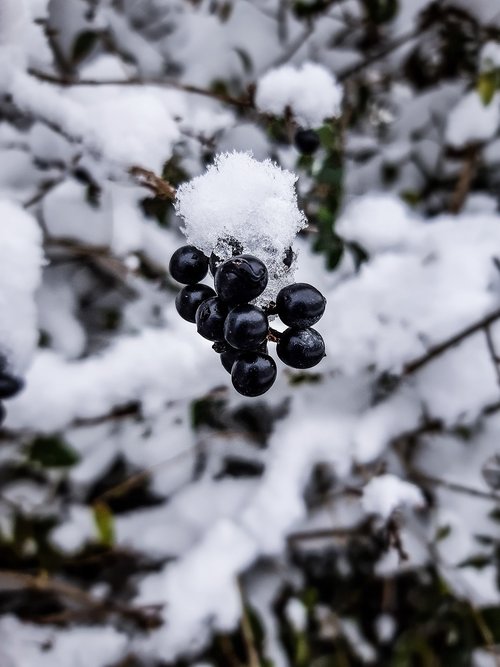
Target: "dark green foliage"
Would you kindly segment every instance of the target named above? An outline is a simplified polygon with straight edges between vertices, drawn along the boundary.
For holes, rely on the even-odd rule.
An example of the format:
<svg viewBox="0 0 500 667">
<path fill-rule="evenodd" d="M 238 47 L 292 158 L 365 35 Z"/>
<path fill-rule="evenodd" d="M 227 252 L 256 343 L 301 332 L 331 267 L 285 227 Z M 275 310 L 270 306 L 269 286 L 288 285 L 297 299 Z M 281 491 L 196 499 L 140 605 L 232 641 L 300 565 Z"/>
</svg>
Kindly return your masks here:
<svg viewBox="0 0 500 667">
<path fill-rule="evenodd" d="M 56 435 L 52 436 L 40 436 L 34 439 L 29 446 L 27 451 L 27 455 L 30 461 L 38 464 L 46 468 L 65 468 L 75 465 L 79 460 L 79 456 L 62 437 Z"/>
<path fill-rule="evenodd" d="M 78 34 L 74 42 L 72 51 L 71 60 L 72 64 L 76 65 L 89 56 L 99 40 L 100 36 L 97 32 L 90 30 L 83 31 Z"/>
</svg>

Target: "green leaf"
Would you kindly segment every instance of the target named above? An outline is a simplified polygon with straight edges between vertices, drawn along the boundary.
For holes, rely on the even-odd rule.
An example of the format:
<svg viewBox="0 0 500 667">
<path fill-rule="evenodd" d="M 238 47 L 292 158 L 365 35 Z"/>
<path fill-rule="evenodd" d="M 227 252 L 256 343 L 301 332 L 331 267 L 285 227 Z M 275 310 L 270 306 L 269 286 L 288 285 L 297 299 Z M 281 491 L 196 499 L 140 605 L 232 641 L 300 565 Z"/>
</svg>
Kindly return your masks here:
<svg viewBox="0 0 500 667">
<path fill-rule="evenodd" d="M 400 193 L 401 199 L 406 202 L 409 206 L 413 207 L 419 204 L 421 198 L 420 193 L 410 190 L 405 190 Z"/>
<path fill-rule="evenodd" d="M 319 252 L 323 252 L 325 254 L 327 267 L 330 271 L 336 268 L 342 259 L 345 249 L 344 242 L 339 236 L 333 233 L 328 239 L 320 236 L 315 244 L 314 249 Z"/>
<path fill-rule="evenodd" d="M 305 667 L 309 664 L 310 660 L 310 650 L 309 646 L 308 639 L 305 633 L 301 632 L 296 634 L 295 639 L 295 657 L 294 664 L 298 667 Z"/>
<path fill-rule="evenodd" d="M 345 245 L 351 252 L 354 262 L 356 270 L 359 270 L 362 264 L 368 261 L 369 255 L 361 245 L 356 242 L 346 242 Z"/>
<path fill-rule="evenodd" d="M 301 372 L 297 373 L 291 373 L 289 377 L 289 384 L 293 386 L 304 384 L 316 384 L 320 383 L 323 379 L 323 375 L 321 373 L 307 372 Z"/>
<path fill-rule="evenodd" d="M 470 567 L 480 570 L 487 566 L 491 564 L 492 560 L 491 556 L 481 554 L 477 554 L 470 557 L 460 562 L 457 567 L 461 568 Z"/>
<path fill-rule="evenodd" d="M 37 463 L 46 468 L 62 468 L 72 466 L 79 462 L 79 456 L 60 436 L 55 435 L 51 436 L 41 436 L 34 439 L 29 446 L 28 451 L 28 459 L 32 462 Z"/>
<path fill-rule="evenodd" d="M 102 502 L 96 502 L 93 507 L 93 514 L 94 520 L 98 533 L 100 542 L 103 546 L 110 547 L 114 544 L 115 538 L 115 532 L 114 517 L 108 505 Z"/>
<path fill-rule="evenodd" d="M 343 172 L 342 168 L 327 165 L 322 168 L 317 177 L 318 183 L 323 183 L 327 184 L 331 186 L 337 186 L 341 183 Z"/>
<path fill-rule="evenodd" d="M 445 524 L 445 525 L 439 527 L 436 532 L 435 538 L 434 538 L 436 543 L 445 539 L 450 535 L 451 531 L 452 530 L 450 525 L 449 524 Z"/>
<path fill-rule="evenodd" d="M 215 428 L 220 428 L 222 424 L 221 420 L 226 404 L 225 400 L 216 395 L 209 394 L 199 399 L 195 400 L 191 403 L 191 424 L 194 431 L 204 426 Z"/>
<path fill-rule="evenodd" d="M 313 166 L 314 160 L 313 156 L 305 155 L 300 155 L 297 161 L 297 167 L 305 171 L 309 175 L 311 175 Z"/>
<path fill-rule="evenodd" d="M 339 138 L 338 133 L 334 131 L 334 127 L 330 124 L 326 124 L 317 130 L 317 132 L 320 138 L 321 144 L 324 148 L 330 151 L 334 150 L 336 147 L 336 143 Z"/>
<path fill-rule="evenodd" d="M 492 70 L 480 73 L 476 86 L 477 92 L 484 106 L 488 106 L 491 102 L 499 86 L 499 81 L 498 70 Z"/>
<path fill-rule="evenodd" d="M 83 31 L 78 34 L 73 44 L 72 55 L 71 59 L 74 64 L 76 64 L 80 62 L 88 56 L 94 47 L 99 37 L 99 34 L 93 31 Z"/>
<path fill-rule="evenodd" d="M 393 20 L 397 15 L 399 8 L 399 4 L 398 0 L 363 0 L 363 4 L 368 17 L 372 21 L 377 24 L 384 23 Z"/>
</svg>

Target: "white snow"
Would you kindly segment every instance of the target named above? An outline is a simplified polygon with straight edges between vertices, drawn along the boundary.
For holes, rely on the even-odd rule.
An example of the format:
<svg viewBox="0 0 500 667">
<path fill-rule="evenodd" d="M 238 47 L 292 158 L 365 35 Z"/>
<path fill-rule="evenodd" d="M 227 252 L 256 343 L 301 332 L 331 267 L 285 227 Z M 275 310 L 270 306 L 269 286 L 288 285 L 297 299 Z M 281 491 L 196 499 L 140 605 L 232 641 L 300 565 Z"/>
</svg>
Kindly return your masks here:
<svg viewBox="0 0 500 667">
<path fill-rule="evenodd" d="M 323 66 L 308 62 L 297 68 L 290 65 L 286 65 L 269 71 L 259 79 L 255 99 L 257 107 L 263 112 L 278 116 L 283 116 L 287 108 L 291 110 L 299 125 L 306 127 L 318 127 L 327 119 L 339 116 L 342 97 L 342 89 L 332 74 Z"/>
<path fill-rule="evenodd" d="M 405 506 L 420 508 L 424 505 L 424 499 L 421 490 L 416 486 L 391 474 L 384 474 L 372 479 L 365 485 L 361 502 L 365 511 L 371 514 L 375 514 L 387 519 L 398 508 Z"/>
<path fill-rule="evenodd" d="M 485 105 L 476 91 L 471 91 L 464 96 L 452 110 L 448 118 L 445 134 L 447 144 L 456 148 L 461 148 L 471 144 L 487 142 L 494 137 L 498 130 L 500 123 L 500 92 L 495 94 L 489 104 Z"/>
<path fill-rule="evenodd" d="M 159 171 L 164 163 L 171 155 L 173 145 L 179 138 L 179 130 L 173 118 L 182 104 L 178 93 L 150 87 L 99 86 L 97 93 L 90 88 L 85 87 L 66 90 L 59 89 L 52 84 L 39 81 L 22 72 L 15 72 L 8 88 L 18 106 L 26 113 L 31 114 L 53 126 L 60 126 L 62 132 L 70 136 L 78 143 L 83 143 L 95 157 L 101 155 L 111 163 L 110 168 L 114 166 L 127 167 L 135 165 Z"/>
<path fill-rule="evenodd" d="M 18 206 L 6 200 L 0 200 L 0 311 L 4 314 L 0 323 L 0 352 L 6 355 L 10 366 L 17 372 L 24 371 L 30 359 L 37 341 L 36 309 L 34 299 L 34 295 L 40 280 L 40 270 L 42 262 L 41 237 L 39 228 L 34 218 Z"/>
<path fill-rule="evenodd" d="M 303 603 L 296 598 L 291 598 L 287 603 L 285 610 L 286 615 L 288 620 L 296 631 L 301 632 L 305 630 L 307 622 L 307 611 Z"/>
<path fill-rule="evenodd" d="M 26 377 L 26 390 L 10 403 L 9 425 L 15 428 L 30 427 L 49 432 L 62 427 L 77 418 L 90 418 L 104 415 L 115 406 L 140 400 L 146 412 L 149 404 L 158 412 L 169 399 L 178 399 L 189 394 L 189 387 L 196 383 L 201 391 L 210 389 L 212 382 L 209 375 L 204 383 L 199 374 L 205 363 L 213 361 L 213 353 L 192 330 L 180 326 L 179 330 L 144 330 L 140 335 L 125 337 L 101 355 L 82 360 L 67 362 L 51 351 L 40 351 Z M 51 383 L 47 386 L 47 377 L 51 377 Z"/>
<path fill-rule="evenodd" d="M 27 381 L 25 392 L 6 404 L 8 415 L 0 449 L 0 469 L 24 474 L 28 443 L 38 434 L 58 433 L 80 458 L 69 470 L 40 472 L 36 479 L 7 479 L 0 496 L 0 528 L 5 539 L 14 537 L 14 513 L 58 519 L 48 538 L 69 560 L 98 538 L 89 495 L 119 460 L 127 476 L 146 482 L 157 503 L 115 513 L 116 550 L 165 561 L 157 571 L 134 574 L 128 605 L 158 603 L 166 625 L 154 631 L 120 633 L 117 617 L 95 625 L 37 626 L 10 616 L 0 618 L 0 667 L 107 667 L 127 662 L 128 655 L 149 663 L 173 661 L 207 647 L 216 632 L 228 633 L 240 624 L 242 605 L 237 580 L 243 582 L 245 599 L 265 625 L 264 656 L 278 667 L 287 665 L 273 604 L 285 587 L 293 592 L 285 614 L 299 633 L 310 614 L 318 620 L 325 640 L 344 636 L 365 663 L 377 659 L 357 620 L 328 605 L 305 605 L 301 567 L 289 565 L 288 540 L 303 553 L 335 547 L 338 578 L 352 575 L 353 563 L 337 531 L 355 531 L 372 514 L 378 527 L 399 508 L 423 508 L 398 513 L 403 544 L 411 557 L 402 564 L 395 548 L 382 554 L 374 575 L 386 578 L 431 565 L 454 594 L 474 605 L 500 604 L 497 567 L 468 565 L 472 557 L 491 559 L 495 546 L 480 538 L 496 536 L 495 499 L 462 493 L 460 487 L 491 493 L 480 471 L 498 452 L 500 413 L 484 409 L 499 402 L 499 379 L 483 329 L 410 373 L 406 365 L 499 307 L 500 220 L 495 185 L 500 164 L 500 92 L 485 107 L 474 89 L 479 75 L 499 68 L 500 45 L 490 37 L 482 48 L 475 72 L 420 89 L 409 82 L 401 65 L 421 36 L 364 68 L 361 75 L 372 91 L 369 110 L 343 127 L 343 197 L 335 229 L 349 243 L 359 244 L 369 257 L 357 268 L 349 247 L 336 271 L 325 271 L 323 253 L 313 253 L 315 226 L 296 239 L 306 220 L 297 203 L 296 185 L 305 211 L 315 223 L 321 186 L 311 193 L 325 150 L 307 172 L 289 140 L 296 124 L 312 128 L 340 115 L 343 91 L 334 74 L 367 58 L 345 21 L 364 21 L 359 1 L 335 4 L 308 24 L 275 0 L 239 3 L 164 1 L 90 3 L 83 0 L 0 0 L 0 307 L 0 351 Z M 231 251 L 224 238 L 235 237 L 267 263 L 273 277 L 262 303 L 295 276 L 322 289 L 329 305 L 317 328 L 326 340 L 327 356 L 318 368 L 302 375 L 279 364 L 279 378 L 269 394 L 253 401 L 236 395 L 210 344 L 176 314 L 173 290 L 143 272 L 143 259 L 166 272 L 171 254 L 181 243 L 179 224 L 192 244 L 226 258 Z M 177 217 L 145 215 L 141 201 L 152 193 L 133 183 L 128 171 L 132 164 L 171 174 L 178 188 Z M 448 148 L 465 148 L 484 143 L 478 174 L 458 215 L 446 214 L 463 165 Z M 429 0 L 401 0 L 399 13 L 380 33 L 392 41 L 414 30 Z M 70 59 L 76 37 L 89 30 L 99 35 L 87 57 L 65 69 L 53 54 L 45 34 L 53 27 L 64 58 Z M 243 417 L 266 411 L 280 414 L 264 447 L 246 433 Z M 500 19 L 491 2 L 455 0 L 479 18 L 481 34 L 492 35 Z M 193 426 L 193 407 L 204 397 L 220 399 L 220 427 Z M 380 612 L 372 628 L 388 650 L 402 628 L 396 611 Z M 243 97 L 255 83 L 257 112 L 210 98 L 212 89 Z M 100 85 L 57 85 L 34 78 L 32 69 L 82 80 L 96 80 Z M 311 498 L 311 473 L 321 467 L 332 481 L 324 499 Z M 229 459 L 256 464 L 252 477 L 233 477 L 226 471 Z M 395 444 L 419 429 L 412 439 L 412 471 L 407 470 Z M 272 130 L 289 107 L 294 116 L 283 143 Z M 81 175 L 84 170 L 99 185 L 99 196 L 91 202 Z M 285 271 L 280 258 L 291 244 L 299 256 L 291 271 Z M 427 505 L 411 471 L 429 476 L 424 486 L 433 500 Z M 170 82 L 204 87 L 206 96 L 171 89 Z M 88 590 L 100 597 L 110 590 L 108 581 L 92 581 Z M 139 413 L 115 419 L 109 414 L 134 402 Z M 489 328 L 497 356 L 500 349 L 500 323 Z M 42 268 L 42 230 L 53 261 Z M 37 558 L 37 541 L 25 540 L 23 554 Z M 85 249 L 82 255 L 60 249 L 62 239 Z M 108 312 L 121 315 L 116 330 L 104 325 Z M 119 267 L 119 282 L 95 266 Z M 423 432 L 427 419 L 445 432 Z M 300 533 L 318 530 L 321 536 L 302 541 Z M 197 655 L 192 662 L 207 667 L 210 659 Z M 394 382 L 382 392 L 381 374 Z M 149 79 L 142 85 L 124 82 L 137 77 Z"/>
<path fill-rule="evenodd" d="M 153 650 L 167 659 L 188 647 L 190 652 L 202 647 L 211 629 L 230 631 L 239 617 L 241 609 L 241 604 L 237 581 L 238 572 L 250 565 L 256 555 L 255 545 L 245 531 L 225 520 L 218 520 L 201 542 L 181 561 L 165 569 L 162 573 L 147 577 L 142 581 L 139 599 L 143 604 L 156 604 L 164 600 L 168 602 L 165 612 L 169 631 L 158 630 L 145 643 L 146 652 Z"/>
<path fill-rule="evenodd" d="M 500 67 L 500 43 L 495 41 L 488 41 L 481 50 L 480 55 L 480 67 L 481 71 L 486 71 Z"/>
<path fill-rule="evenodd" d="M 102 627 L 74 627 L 59 629 L 52 627 L 43 627 L 22 622 L 11 616 L 4 616 L 0 621 L 0 664 L 4 667 L 51 667 L 67 667 L 71 665 L 75 667 L 106 667 L 124 657 L 128 641 L 127 637 L 110 626 Z"/>
<path fill-rule="evenodd" d="M 65 520 L 51 532 L 50 538 L 55 548 L 66 554 L 75 554 L 88 542 L 95 540 L 97 536 L 97 531 L 91 511 L 88 507 L 80 506 L 71 506 L 66 522 Z"/>
</svg>

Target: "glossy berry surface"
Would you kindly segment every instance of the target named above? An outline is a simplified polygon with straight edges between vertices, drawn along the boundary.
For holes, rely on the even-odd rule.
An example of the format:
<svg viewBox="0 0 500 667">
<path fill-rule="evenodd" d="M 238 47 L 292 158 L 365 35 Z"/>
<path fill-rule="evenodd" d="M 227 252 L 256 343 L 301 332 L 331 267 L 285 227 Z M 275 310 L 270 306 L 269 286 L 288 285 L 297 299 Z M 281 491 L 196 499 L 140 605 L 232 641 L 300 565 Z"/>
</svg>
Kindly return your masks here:
<svg viewBox="0 0 500 667">
<path fill-rule="evenodd" d="M 266 339 L 269 329 L 269 325 L 267 316 L 261 308 L 247 304 L 242 304 L 230 310 L 225 321 L 224 328 L 224 334 L 226 342 L 234 348 L 242 350 L 250 350 L 255 349 Z"/>
<path fill-rule="evenodd" d="M 236 360 L 232 366 L 231 377 L 234 388 L 242 395 L 250 397 L 258 396 L 266 392 L 273 384 L 276 378 L 277 371 L 275 362 L 271 357 L 266 354 L 259 352 L 243 352 Z"/>
<path fill-rule="evenodd" d="M 231 373 L 234 362 L 238 359 L 240 355 L 244 353 L 242 350 L 239 350 L 228 345 L 227 345 L 226 349 L 220 354 L 220 359 L 223 366 L 228 373 Z M 255 351 L 262 352 L 267 354 L 267 341 L 264 341 Z"/>
<path fill-rule="evenodd" d="M 291 367 L 299 369 L 307 369 L 315 366 L 322 360 L 325 355 L 325 345 L 322 337 L 317 331 L 311 328 L 303 329 L 294 329 L 290 328 L 281 334 L 280 340 L 278 341 L 276 349 L 277 354 L 281 361 Z"/>
<path fill-rule="evenodd" d="M 299 129 L 295 135 L 294 142 L 297 149 L 304 155 L 311 155 L 320 147 L 320 138 L 316 131 L 309 129 Z"/>
<path fill-rule="evenodd" d="M 169 269 L 171 276 L 178 282 L 184 284 L 193 284 L 198 282 L 204 278 L 208 271 L 208 258 L 198 249 L 190 244 L 179 248 L 174 252 L 170 260 Z"/>
<path fill-rule="evenodd" d="M 220 360 L 225 370 L 229 373 L 231 373 L 233 364 L 242 353 L 242 351 L 229 346 L 226 350 L 220 354 Z"/>
<path fill-rule="evenodd" d="M 326 298 L 314 287 L 306 283 L 296 283 L 287 286 L 280 290 L 276 299 L 276 304 L 277 312 L 281 320 L 288 326 L 303 329 L 311 326 L 320 320 L 325 310 L 326 304 Z"/>
<path fill-rule="evenodd" d="M 8 399 L 13 397 L 21 391 L 24 387 L 24 382 L 22 379 L 5 372 L 0 372 L 0 399 Z"/>
<path fill-rule="evenodd" d="M 257 258 L 251 255 L 239 255 L 228 260 L 219 266 L 215 274 L 215 288 L 219 296 L 222 300 L 230 305 L 236 305 L 245 303 L 254 299 L 262 293 L 267 285 L 268 281 L 268 272 L 264 263 Z"/>
<path fill-rule="evenodd" d="M 224 340 L 224 324 L 227 314 L 227 307 L 218 297 L 213 297 L 204 301 L 199 307 L 196 312 L 196 319 L 197 331 L 202 337 L 215 342 Z"/>
<path fill-rule="evenodd" d="M 179 292 L 175 300 L 175 303 L 177 311 L 182 318 L 193 323 L 196 321 L 196 312 L 199 306 L 206 300 L 217 295 L 215 291 L 207 285 L 199 284 L 192 285 L 188 285 Z"/>
</svg>

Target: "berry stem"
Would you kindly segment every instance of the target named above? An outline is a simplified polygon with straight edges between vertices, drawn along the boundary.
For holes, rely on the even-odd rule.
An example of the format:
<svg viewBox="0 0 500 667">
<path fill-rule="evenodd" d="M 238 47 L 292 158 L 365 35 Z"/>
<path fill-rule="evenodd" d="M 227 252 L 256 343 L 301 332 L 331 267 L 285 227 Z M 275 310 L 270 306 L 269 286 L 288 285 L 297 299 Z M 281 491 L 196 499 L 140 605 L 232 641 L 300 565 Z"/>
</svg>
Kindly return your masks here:
<svg viewBox="0 0 500 667">
<path fill-rule="evenodd" d="M 281 333 L 271 327 L 269 327 L 269 332 L 267 337 L 268 341 L 275 343 L 279 342 L 279 341 L 281 337 Z"/>
<path fill-rule="evenodd" d="M 268 305 L 263 308 L 264 312 L 268 315 L 273 315 L 277 314 L 277 307 L 275 302 L 271 301 Z"/>
</svg>

